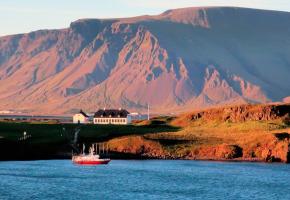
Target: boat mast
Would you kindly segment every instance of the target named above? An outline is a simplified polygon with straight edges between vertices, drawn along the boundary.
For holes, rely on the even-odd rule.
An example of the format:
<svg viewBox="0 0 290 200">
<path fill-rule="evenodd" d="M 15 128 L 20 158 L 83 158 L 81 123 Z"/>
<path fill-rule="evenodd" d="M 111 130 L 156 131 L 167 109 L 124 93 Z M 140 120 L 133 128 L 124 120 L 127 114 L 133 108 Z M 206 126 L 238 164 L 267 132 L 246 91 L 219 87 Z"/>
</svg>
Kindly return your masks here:
<svg viewBox="0 0 290 200">
<path fill-rule="evenodd" d="M 97 143 L 95 143 L 95 156 L 97 153 Z"/>
<path fill-rule="evenodd" d="M 91 149 L 91 153 L 89 154 L 94 155 L 95 148 L 94 144 L 92 144 Z"/>
<path fill-rule="evenodd" d="M 109 147 L 108 146 L 108 142 L 106 145 L 107 149 L 106 153 L 108 156 Z"/>
</svg>

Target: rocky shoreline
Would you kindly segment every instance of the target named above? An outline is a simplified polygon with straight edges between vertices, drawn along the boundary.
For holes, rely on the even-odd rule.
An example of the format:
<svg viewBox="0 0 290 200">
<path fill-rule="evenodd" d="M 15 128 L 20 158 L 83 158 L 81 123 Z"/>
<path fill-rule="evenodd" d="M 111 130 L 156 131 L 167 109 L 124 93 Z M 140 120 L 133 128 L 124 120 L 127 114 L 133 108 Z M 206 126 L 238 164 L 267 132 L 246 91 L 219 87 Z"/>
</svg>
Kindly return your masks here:
<svg viewBox="0 0 290 200">
<path fill-rule="evenodd" d="M 223 144 L 214 146 L 207 146 L 209 145 L 202 146 L 185 151 L 183 154 L 178 154 L 167 151 L 161 144 L 155 141 L 151 141 L 143 138 L 140 135 L 135 137 L 116 139 L 110 142 L 109 143 L 111 147 L 110 151 L 120 154 L 126 154 L 135 155 L 135 157 L 143 158 L 148 159 L 172 159 L 195 160 L 200 160 L 223 161 L 229 161 L 262 162 L 278 162 L 289 163 L 290 159 L 290 146 L 289 139 L 285 139 L 280 141 L 273 138 L 272 143 L 268 143 L 263 146 L 257 146 L 250 149 L 243 148 L 237 145 L 233 145 Z M 117 143 L 119 145 L 113 145 Z"/>
</svg>

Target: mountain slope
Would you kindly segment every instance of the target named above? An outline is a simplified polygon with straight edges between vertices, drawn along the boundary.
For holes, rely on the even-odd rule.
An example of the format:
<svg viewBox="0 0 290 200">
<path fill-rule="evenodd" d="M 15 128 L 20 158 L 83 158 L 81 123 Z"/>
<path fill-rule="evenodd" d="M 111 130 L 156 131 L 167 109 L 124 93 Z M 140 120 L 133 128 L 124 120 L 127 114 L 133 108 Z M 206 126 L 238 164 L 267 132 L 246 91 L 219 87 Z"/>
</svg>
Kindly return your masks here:
<svg viewBox="0 0 290 200">
<path fill-rule="evenodd" d="M 100 20 L 96 19 L 83 19 L 72 23 L 69 28 L 60 30 L 45 30 L 19 35 L 7 36 L 0 38 L 0 109 L 10 109 L 38 113 L 71 113 L 80 108 L 93 111 L 100 107 L 125 107 L 131 110 L 145 110 L 149 102 L 153 112 L 172 112 L 223 104 L 232 104 L 250 102 L 262 102 L 281 101 L 290 94 L 289 88 L 290 60 L 290 13 L 241 8 L 219 7 L 191 8 L 172 10 L 156 16 L 143 16 L 132 18 Z"/>
</svg>

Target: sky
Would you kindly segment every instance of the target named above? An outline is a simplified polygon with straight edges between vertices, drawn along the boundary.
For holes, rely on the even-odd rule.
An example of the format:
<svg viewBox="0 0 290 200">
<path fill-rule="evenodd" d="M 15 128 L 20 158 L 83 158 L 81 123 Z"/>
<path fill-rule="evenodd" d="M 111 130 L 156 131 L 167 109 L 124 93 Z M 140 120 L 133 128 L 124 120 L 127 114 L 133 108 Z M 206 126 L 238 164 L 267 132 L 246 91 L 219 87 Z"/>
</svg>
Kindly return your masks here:
<svg viewBox="0 0 290 200">
<path fill-rule="evenodd" d="M 262 9 L 286 11 L 290 12 L 290 0 L 0 0 L 0 36 L 20 33 L 24 33 L 41 29 L 55 29 L 68 27 L 71 22 L 83 18 L 105 18 L 128 17 L 142 15 L 146 14 L 153 15 L 159 14 L 169 9 L 199 6 L 230 6 L 256 8 Z"/>
</svg>

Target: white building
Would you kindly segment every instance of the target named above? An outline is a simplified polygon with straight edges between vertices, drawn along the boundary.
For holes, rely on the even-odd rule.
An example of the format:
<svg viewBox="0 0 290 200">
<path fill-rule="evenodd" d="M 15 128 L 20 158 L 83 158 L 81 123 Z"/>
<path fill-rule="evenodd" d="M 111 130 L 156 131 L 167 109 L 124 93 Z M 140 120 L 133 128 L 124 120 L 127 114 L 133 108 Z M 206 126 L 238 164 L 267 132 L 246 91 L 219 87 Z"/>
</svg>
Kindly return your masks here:
<svg viewBox="0 0 290 200">
<path fill-rule="evenodd" d="M 90 123 L 89 116 L 81 110 L 80 111 L 80 112 L 74 115 L 73 118 L 73 123 L 75 123 L 79 124 L 79 123 L 83 124 Z"/>
<path fill-rule="evenodd" d="M 127 110 L 121 109 L 100 109 L 95 113 L 93 122 L 95 123 L 93 124 L 110 124 L 123 125 L 130 124 L 131 122 L 131 116 L 128 114 L 130 114 Z"/>
<path fill-rule="evenodd" d="M 135 112 L 128 114 L 131 116 L 131 120 L 144 120 L 148 119 L 148 114 L 143 114 Z"/>
</svg>

